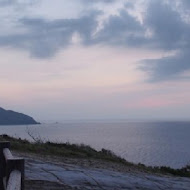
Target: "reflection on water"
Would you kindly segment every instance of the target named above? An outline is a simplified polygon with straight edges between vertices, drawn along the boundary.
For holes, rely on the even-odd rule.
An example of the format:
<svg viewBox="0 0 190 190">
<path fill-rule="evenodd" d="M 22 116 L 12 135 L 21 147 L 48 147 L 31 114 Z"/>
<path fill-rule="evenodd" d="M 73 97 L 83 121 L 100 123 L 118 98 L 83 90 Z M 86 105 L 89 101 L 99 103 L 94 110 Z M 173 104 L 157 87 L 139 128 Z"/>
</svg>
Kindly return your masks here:
<svg viewBox="0 0 190 190">
<path fill-rule="evenodd" d="M 187 164 L 190 164 L 190 122 L 129 122 L 107 123 L 96 122 L 86 123 L 78 123 L 47 124 L 31 126 L 0 126 L 0 133 L 23 138 L 31 139 L 28 134 L 28 131 L 35 136 L 39 136 L 43 139 L 59 142 L 84 143 L 89 145 L 99 150 L 103 148 L 109 149 L 128 160 L 137 163 L 141 162 L 147 165 L 167 165 L 176 168 L 181 167 Z"/>
</svg>

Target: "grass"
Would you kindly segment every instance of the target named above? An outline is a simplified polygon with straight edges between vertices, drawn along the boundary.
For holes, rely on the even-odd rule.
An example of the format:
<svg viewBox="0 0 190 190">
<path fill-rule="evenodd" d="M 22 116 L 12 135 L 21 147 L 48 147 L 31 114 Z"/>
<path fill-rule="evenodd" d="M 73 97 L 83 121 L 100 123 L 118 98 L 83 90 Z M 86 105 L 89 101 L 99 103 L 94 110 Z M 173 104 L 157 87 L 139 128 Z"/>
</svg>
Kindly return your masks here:
<svg viewBox="0 0 190 190">
<path fill-rule="evenodd" d="M 28 142 L 30 141 L 24 139 L 11 137 L 7 135 L 0 135 L 0 141 L 9 141 L 11 144 L 11 148 L 12 150 L 16 150 L 22 152 L 36 153 L 38 154 L 59 156 L 77 158 L 89 158 L 100 159 L 109 161 L 122 162 L 126 162 L 125 160 L 121 158 L 116 155 L 111 151 L 104 149 L 103 148 L 100 152 L 94 149 L 87 145 L 81 144 L 60 143 L 56 143 L 48 141 L 46 142 L 39 140 L 35 142 Z"/>
<path fill-rule="evenodd" d="M 94 159 L 98 159 L 106 161 L 124 164 L 124 165 L 144 171 L 157 173 L 170 174 L 177 176 L 188 177 L 190 177 L 190 165 L 187 165 L 187 166 L 180 169 L 175 169 L 168 167 L 163 166 L 159 167 L 156 167 L 146 166 L 143 164 L 134 164 L 130 162 L 129 162 L 113 153 L 113 152 L 109 150 L 103 149 L 100 151 L 98 151 L 94 149 L 87 145 L 81 144 L 60 143 L 48 142 L 50 141 L 44 142 L 39 139 L 37 141 L 33 142 L 28 142 L 30 141 L 24 139 L 11 137 L 7 135 L 0 135 L 0 141 L 9 141 L 11 144 L 11 149 L 14 150 L 22 152 L 35 153 L 42 155 L 46 155 L 64 157 L 77 158 Z"/>
</svg>

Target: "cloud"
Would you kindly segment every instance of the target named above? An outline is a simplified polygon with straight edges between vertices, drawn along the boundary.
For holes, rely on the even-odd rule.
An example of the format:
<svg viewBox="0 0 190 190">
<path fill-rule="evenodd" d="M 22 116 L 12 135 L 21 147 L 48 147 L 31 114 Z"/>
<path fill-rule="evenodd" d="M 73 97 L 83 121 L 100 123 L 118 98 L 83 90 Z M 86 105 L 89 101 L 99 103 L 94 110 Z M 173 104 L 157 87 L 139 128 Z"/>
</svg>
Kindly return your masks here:
<svg viewBox="0 0 190 190">
<path fill-rule="evenodd" d="M 21 49 L 27 51 L 29 51 L 32 56 L 38 58 L 48 58 L 53 56 L 61 49 L 65 48 L 71 44 L 71 39 L 73 34 L 77 32 L 80 36 L 82 40 L 81 41 L 83 45 L 92 45 L 100 43 L 111 45 L 122 45 L 126 46 L 128 43 L 130 46 L 135 45 L 139 45 L 139 43 L 143 38 L 140 36 L 143 35 L 144 29 L 136 19 L 132 16 L 128 14 L 125 10 L 121 10 L 118 16 L 111 16 L 105 24 L 102 30 L 95 36 L 92 35 L 97 30 L 98 24 L 97 17 L 103 13 L 95 9 L 91 9 L 90 11 L 88 10 L 85 15 L 78 18 L 70 19 L 52 19 L 52 20 L 43 18 L 29 17 L 19 18 L 17 21 L 13 20 L 16 27 L 12 27 L 12 31 L 16 31 L 18 33 L 4 34 L 0 35 L 0 46 L 6 46 Z M 102 1 L 95 1 L 91 2 L 92 4 L 99 2 L 108 3 L 112 3 L 116 1 L 112 0 L 104 0 Z M 15 0 L 8 0 L 12 2 L 19 3 Z M 18 32 L 19 27 L 23 32 Z M 83 2 L 87 0 L 82 0 Z"/>
<path fill-rule="evenodd" d="M 186 78 L 181 76 L 185 71 L 190 70 L 190 55 L 188 50 L 185 51 L 181 52 L 180 52 L 175 55 L 161 58 L 162 59 L 153 59 L 143 60 L 141 64 L 140 69 L 141 69 L 148 73 L 150 83 L 151 82 L 157 82 L 166 80 L 181 79 L 188 79 Z"/>
<path fill-rule="evenodd" d="M 31 0 L 24 0 L 26 1 L 22 0 L 0 0 L 0 7 L 9 7 L 14 5 L 19 6 L 23 6 L 21 7 L 26 6 L 28 6 L 39 2 L 40 0 L 39 1 L 37 0 L 29 1 Z"/>
<path fill-rule="evenodd" d="M 137 68 L 139 68 L 148 74 L 149 81 L 154 82 L 177 79 L 182 79 L 181 75 L 186 71 L 190 70 L 190 58 L 189 54 L 190 46 L 190 36 L 189 38 L 190 24 L 183 17 L 178 9 L 173 5 L 174 1 L 168 1 L 167 3 L 163 1 L 159 1 L 155 0 L 149 2 L 146 12 L 144 15 L 143 24 L 140 23 L 136 18 L 125 11 L 121 10 L 119 15 L 110 16 L 108 20 L 105 24 L 103 30 L 102 29 L 98 35 L 99 43 L 103 43 L 113 45 L 132 47 L 145 48 L 164 51 L 168 52 L 173 51 L 179 52 L 176 55 L 165 57 L 158 59 L 153 59 L 145 60 L 141 61 L 141 66 Z M 183 5 L 189 5 L 189 2 L 185 1 L 182 1 Z M 147 30 L 151 32 L 151 35 L 147 36 L 146 35 Z"/>
<path fill-rule="evenodd" d="M 96 40 L 100 43 L 104 43 L 114 45 L 118 45 L 131 46 L 136 45 L 136 41 L 139 40 L 139 41 L 138 45 L 142 39 L 144 39 L 145 30 L 144 29 L 140 22 L 136 20 L 136 18 L 128 14 L 125 10 L 121 10 L 119 14 L 120 15 L 114 15 L 109 17 L 109 18 L 105 23 L 103 28 L 96 36 Z"/>
<path fill-rule="evenodd" d="M 38 58 L 48 58 L 53 56 L 61 49 L 68 47 L 72 42 L 72 38 L 75 33 L 79 34 L 82 44 L 87 46 L 88 45 L 103 44 L 108 46 L 144 48 L 153 50 L 166 51 L 166 52 L 175 51 L 179 53 L 175 55 L 156 59 L 143 60 L 139 68 L 148 74 L 150 81 L 157 81 L 168 80 L 180 77 L 183 72 L 190 69 L 188 61 L 190 57 L 188 54 L 190 47 L 190 38 L 189 34 L 190 28 L 190 23 L 186 17 L 184 18 L 183 12 L 190 3 L 186 0 L 180 1 L 180 9 L 175 0 L 171 1 L 158 0 L 152 1 L 146 1 L 148 6 L 144 11 L 142 22 L 130 12 L 124 7 L 117 11 L 117 14 L 113 14 L 103 21 L 103 24 L 101 29 L 97 31 L 99 25 L 98 18 L 102 13 L 98 10 L 96 6 L 90 6 L 83 16 L 76 18 L 67 18 L 53 19 L 38 17 L 24 16 L 14 20 L 14 26 L 12 29 L 12 33 L 1 33 L 0 38 L 0 46 L 6 46 L 19 49 L 30 52 L 31 56 Z M 105 0 L 101 1 L 97 0 L 90 1 L 84 0 L 80 0 L 84 7 L 85 2 L 92 5 L 102 1 L 105 7 L 109 4 L 117 2 L 113 0 Z M 7 1 L 11 4 L 18 3 L 23 4 L 15 0 L 0 0 L 0 7 L 7 5 Z M 131 9 L 135 9 L 134 5 Z M 5 18 L 3 22 L 7 22 Z M 17 32 L 20 28 L 21 32 Z"/>
<path fill-rule="evenodd" d="M 184 4 L 184 7 L 189 6 L 190 6 L 190 1 L 188 0 L 182 0 L 181 2 L 183 6 Z"/>
<path fill-rule="evenodd" d="M 91 1 L 87 0 L 82 0 L 82 2 L 86 3 L 90 3 L 91 4 L 100 2 L 107 3 L 112 3 L 116 1 L 114 0 L 89 0 Z"/>
<path fill-rule="evenodd" d="M 9 5 L 14 4 L 18 1 L 14 0 L 0 0 L 0 6 L 11 6 Z"/>
<path fill-rule="evenodd" d="M 178 53 L 172 56 L 164 57 L 157 59 L 143 60 L 140 68 L 147 73 L 149 77 L 149 81 L 156 82 L 154 81 L 159 81 L 176 79 L 180 79 L 182 74 L 186 71 L 190 69 L 190 57 L 189 53 L 190 47 L 190 39 L 189 35 L 190 27 L 189 23 L 185 22 L 177 10 L 173 10 L 170 4 L 165 4 L 159 1 L 155 1 L 149 4 L 145 21 L 146 25 L 152 30 L 153 34 L 151 41 L 151 48 L 157 48 L 163 50 L 170 51 L 177 50 Z"/>
<path fill-rule="evenodd" d="M 181 46 L 187 43 L 185 37 L 186 39 L 189 29 L 189 27 L 182 18 L 180 14 L 175 10 L 172 10 L 171 4 L 164 4 L 164 2 L 158 1 L 157 0 L 151 2 L 148 7 L 145 19 L 145 24 L 147 28 L 151 29 L 152 33 L 153 33 L 152 42 L 153 47 L 169 50 L 177 49 Z"/>
<path fill-rule="evenodd" d="M 2 6 L 6 5 L 11 1 L 1 0 L 0 2 L 0 6 Z M 7 2 L 8 2 L 8 3 L 7 4 Z"/>
<path fill-rule="evenodd" d="M 36 18 L 38 19 L 30 18 L 24 18 L 19 20 L 20 25 L 25 29 L 25 33 L 17 34 L 7 35 L 0 36 L 0 46 L 8 46 L 25 50 L 28 50 L 32 56 L 39 58 L 47 58 L 53 56 L 60 49 L 68 46 L 71 42 L 72 35 L 76 32 L 79 33 L 84 43 L 88 43 L 89 39 L 91 38 L 91 34 L 95 29 L 97 24 L 95 20 L 95 15 L 98 13 L 94 13 L 88 16 L 85 16 L 78 19 L 61 19 L 50 21 L 44 19 Z"/>
</svg>

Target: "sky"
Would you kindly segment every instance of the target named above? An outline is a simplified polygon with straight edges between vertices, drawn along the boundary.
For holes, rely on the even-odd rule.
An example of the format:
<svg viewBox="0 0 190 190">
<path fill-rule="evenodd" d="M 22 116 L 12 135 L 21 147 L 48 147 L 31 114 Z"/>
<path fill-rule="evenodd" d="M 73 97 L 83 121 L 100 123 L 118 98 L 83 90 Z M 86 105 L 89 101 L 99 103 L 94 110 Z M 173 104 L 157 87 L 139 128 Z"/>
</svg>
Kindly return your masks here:
<svg viewBox="0 0 190 190">
<path fill-rule="evenodd" d="M 53 0 L 0 0 L 0 103 L 0 107 L 17 111 L 30 115 L 39 120 L 63 120 L 98 119 L 103 120 L 116 119 L 167 119 L 178 120 L 189 119 L 190 97 L 190 0 Z"/>
</svg>

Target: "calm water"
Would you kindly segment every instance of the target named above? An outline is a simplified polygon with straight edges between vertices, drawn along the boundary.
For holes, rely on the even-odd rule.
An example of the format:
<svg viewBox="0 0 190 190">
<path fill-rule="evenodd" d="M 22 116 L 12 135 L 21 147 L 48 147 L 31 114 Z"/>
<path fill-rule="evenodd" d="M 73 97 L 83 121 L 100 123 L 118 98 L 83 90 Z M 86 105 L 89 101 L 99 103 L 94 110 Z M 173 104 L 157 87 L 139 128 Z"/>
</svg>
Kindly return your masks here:
<svg viewBox="0 0 190 190">
<path fill-rule="evenodd" d="M 78 123 L 46 124 L 34 126 L 0 126 L 0 134 L 6 134 L 23 138 L 31 139 L 27 133 L 28 131 L 35 136 L 39 136 L 43 139 L 59 142 L 82 143 L 87 144 L 98 150 L 102 148 L 110 149 L 118 155 L 130 161 L 137 163 L 141 162 L 145 164 L 154 166 L 165 165 L 177 168 L 190 164 L 190 122 L 125 122 L 105 123 L 99 122 L 83 123 Z"/>
</svg>

